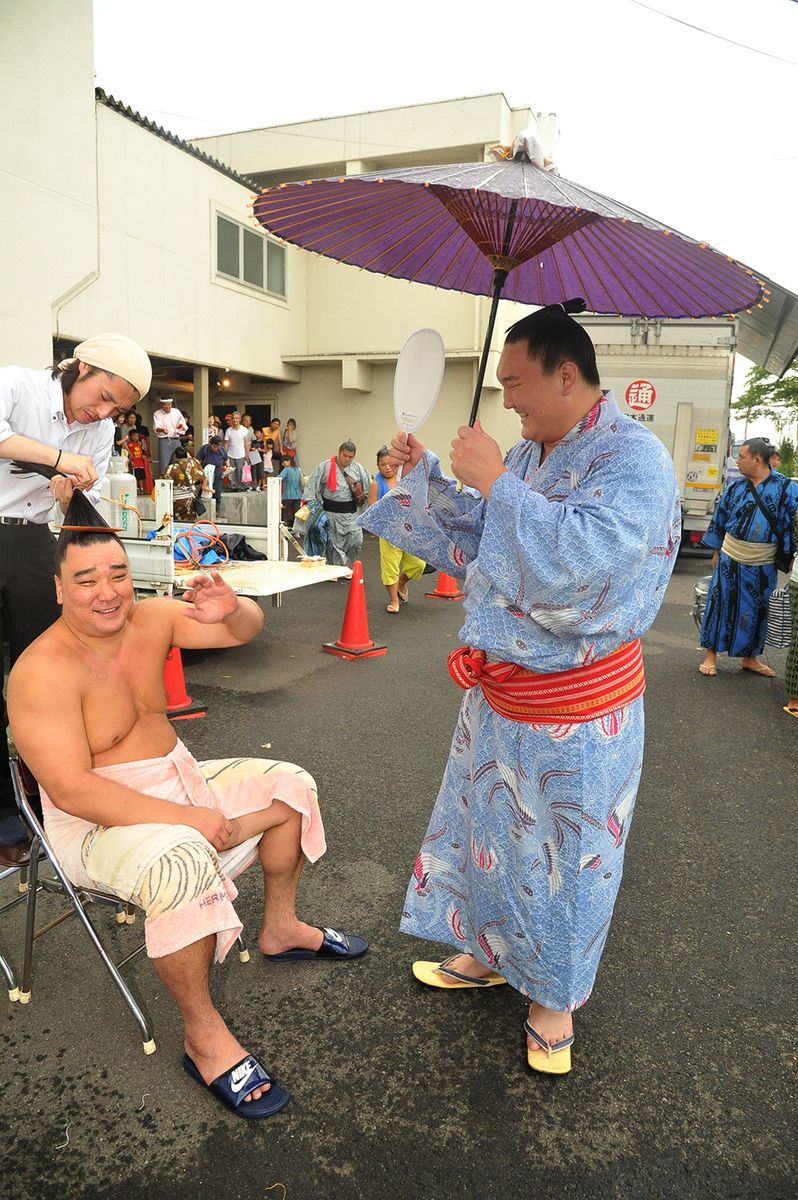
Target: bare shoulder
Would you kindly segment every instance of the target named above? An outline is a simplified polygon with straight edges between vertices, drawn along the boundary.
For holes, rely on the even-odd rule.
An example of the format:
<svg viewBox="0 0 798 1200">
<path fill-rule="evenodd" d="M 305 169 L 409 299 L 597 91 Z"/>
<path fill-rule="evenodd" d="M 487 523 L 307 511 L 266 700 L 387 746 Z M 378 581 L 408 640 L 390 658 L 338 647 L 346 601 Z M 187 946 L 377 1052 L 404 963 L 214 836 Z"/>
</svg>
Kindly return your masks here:
<svg viewBox="0 0 798 1200">
<path fill-rule="evenodd" d="M 69 645 L 62 632 L 59 621 L 25 649 L 10 672 L 8 684 L 9 709 L 13 707 L 15 699 L 21 696 L 29 700 L 34 697 L 39 701 L 57 692 L 59 703 L 63 703 L 64 697 L 81 693 L 83 673 L 77 649 Z M 57 688 L 53 687 L 57 680 Z"/>
<path fill-rule="evenodd" d="M 151 630 L 161 628 L 167 635 L 171 630 L 172 624 L 176 616 L 180 615 L 184 607 L 181 601 L 166 597 L 150 597 L 136 602 L 131 613 L 129 620 L 131 625 L 142 628 L 146 627 Z"/>
</svg>

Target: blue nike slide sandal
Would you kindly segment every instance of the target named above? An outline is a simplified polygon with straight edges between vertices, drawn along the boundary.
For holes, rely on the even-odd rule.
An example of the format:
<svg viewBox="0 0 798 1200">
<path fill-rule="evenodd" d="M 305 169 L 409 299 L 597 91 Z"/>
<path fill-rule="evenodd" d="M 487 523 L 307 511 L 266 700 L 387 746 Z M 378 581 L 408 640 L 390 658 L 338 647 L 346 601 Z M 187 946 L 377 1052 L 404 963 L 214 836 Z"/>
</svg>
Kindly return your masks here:
<svg viewBox="0 0 798 1200">
<path fill-rule="evenodd" d="M 368 942 L 357 934 L 348 934 L 326 927 L 321 929 L 323 939 L 320 947 L 316 950 L 296 948 L 276 954 L 263 954 L 264 959 L 273 962 L 338 960 L 359 958 L 368 951 Z"/>
<path fill-rule="evenodd" d="M 206 1084 L 192 1059 L 185 1053 L 183 1060 L 183 1067 L 187 1074 L 212 1094 L 227 1108 L 239 1116 L 250 1119 L 264 1118 L 275 1114 L 284 1109 L 291 1099 L 290 1094 L 274 1082 L 256 1059 L 250 1054 L 218 1077 L 210 1084 Z M 245 1102 L 245 1098 L 252 1092 L 266 1084 L 272 1085 L 259 1099 Z"/>
</svg>

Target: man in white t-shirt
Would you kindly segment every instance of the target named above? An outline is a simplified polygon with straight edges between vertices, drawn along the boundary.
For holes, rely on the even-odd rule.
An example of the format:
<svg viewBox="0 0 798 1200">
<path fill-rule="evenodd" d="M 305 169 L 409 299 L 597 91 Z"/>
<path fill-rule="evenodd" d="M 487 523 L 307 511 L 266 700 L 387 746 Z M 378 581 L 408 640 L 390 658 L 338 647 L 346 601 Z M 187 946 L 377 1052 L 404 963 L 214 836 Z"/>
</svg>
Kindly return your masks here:
<svg viewBox="0 0 798 1200">
<path fill-rule="evenodd" d="M 248 438 L 246 429 L 242 424 L 239 412 L 232 412 L 231 417 L 231 422 L 225 434 L 225 446 L 230 464 L 233 470 L 231 490 L 239 491 L 244 489 L 242 474 L 245 463 L 248 457 Z"/>
<path fill-rule="evenodd" d="M 7 638 L 11 667 L 26 647 L 59 617 L 54 584 L 54 540 L 47 524 L 55 500 L 65 513 L 74 488 L 79 488 L 96 505 L 111 453 L 116 415 L 131 410 L 150 388 L 151 368 L 148 356 L 140 346 L 124 335 L 104 334 L 82 341 L 71 357 L 43 370 L 12 366 L 0 368 L 0 645 Z M 0 750 L 0 865 L 23 862 L 27 853 L 26 831 L 17 817 L 4 738 Z M 5 729 L 5 711 L 0 686 L 0 731 Z M 30 465 L 31 469 L 19 474 L 13 462 Z M 55 470 L 52 481 L 35 469 Z"/>
<path fill-rule="evenodd" d="M 167 397 L 162 397 L 160 402 L 161 406 L 153 415 L 153 425 L 158 441 L 158 463 L 159 475 L 163 476 L 166 469 L 169 465 L 174 451 L 181 446 L 181 435 L 186 433 L 188 427 L 187 422 L 182 412 L 174 407 L 174 399 Z"/>
</svg>

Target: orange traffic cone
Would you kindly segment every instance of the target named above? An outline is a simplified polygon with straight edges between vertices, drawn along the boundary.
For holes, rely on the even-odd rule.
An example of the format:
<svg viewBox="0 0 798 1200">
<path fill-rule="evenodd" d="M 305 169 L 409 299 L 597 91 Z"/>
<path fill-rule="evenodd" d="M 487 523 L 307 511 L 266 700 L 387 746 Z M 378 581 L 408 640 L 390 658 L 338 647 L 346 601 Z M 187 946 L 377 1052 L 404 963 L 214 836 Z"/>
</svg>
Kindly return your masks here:
<svg viewBox="0 0 798 1200">
<path fill-rule="evenodd" d="M 369 635 L 362 566 L 362 561 L 356 560 L 353 565 L 353 570 L 340 639 L 334 643 L 324 643 L 322 647 L 324 651 L 350 660 L 387 654 L 387 646 L 374 644 Z"/>
<path fill-rule="evenodd" d="M 164 683 L 167 700 L 167 715 L 170 720 L 177 720 L 203 716 L 207 714 L 207 707 L 194 703 L 186 690 L 181 654 L 179 648 L 173 646 L 167 654 L 164 671 Z"/>
<path fill-rule="evenodd" d="M 432 598 L 450 600 L 456 600 L 463 599 L 463 593 L 459 589 L 456 579 L 440 571 L 435 589 L 431 592 L 425 594 L 427 598 Z"/>
</svg>

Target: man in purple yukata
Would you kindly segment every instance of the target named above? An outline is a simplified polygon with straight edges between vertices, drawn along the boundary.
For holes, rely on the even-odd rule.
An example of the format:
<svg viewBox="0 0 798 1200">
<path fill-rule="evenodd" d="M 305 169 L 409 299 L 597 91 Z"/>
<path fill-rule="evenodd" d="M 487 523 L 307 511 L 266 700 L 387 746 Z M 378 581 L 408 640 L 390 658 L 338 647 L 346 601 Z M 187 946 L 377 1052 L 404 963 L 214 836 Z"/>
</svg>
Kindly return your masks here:
<svg viewBox="0 0 798 1200">
<path fill-rule="evenodd" d="M 408 888 L 401 930 L 452 948 L 446 961 L 417 961 L 412 972 L 422 983 L 446 990 L 509 984 L 527 999 L 527 1061 L 534 1070 L 564 1075 L 570 1069 L 574 1011 L 588 999 L 607 937 L 642 766 L 644 673 L 639 639 L 650 627 L 662 601 L 679 546 L 680 512 L 673 465 L 659 439 L 619 410 L 611 393 L 602 391 L 592 341 L 568 312 L 583 311 L 584 301 L 544 307 L 509 330 L 498 368 L 506 408 L 519 414 L 522 438 L 506 455 L 480 425 L 459 428 L 450 454 L 453 473 L 466 487 L 461 493 L 415 436 L 398 433 L 392 444 L 392 461 L 406 470 L 400 483 L 362 517 L 364 527 L 464 582 L 466 620 L 460 636 L 466 644 L 449 655 L 449 671 L 465 691 L 446 771 Z"/>
</svg>

